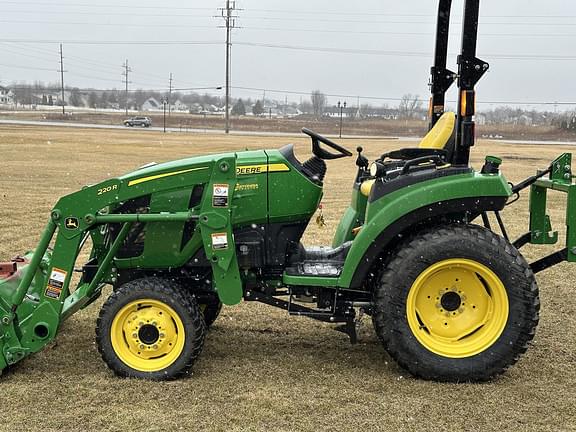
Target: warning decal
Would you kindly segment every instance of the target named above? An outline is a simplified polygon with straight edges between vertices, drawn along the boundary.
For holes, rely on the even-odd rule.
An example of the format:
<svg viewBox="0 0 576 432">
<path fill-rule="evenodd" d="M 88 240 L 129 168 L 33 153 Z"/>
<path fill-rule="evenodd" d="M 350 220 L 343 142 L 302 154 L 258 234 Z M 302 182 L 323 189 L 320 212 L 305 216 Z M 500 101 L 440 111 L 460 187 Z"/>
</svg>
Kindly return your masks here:
<svg viewBox="0 0 576 432">
<path fill-rule="evenodd" d="M 56 299 L 60 298 L 64 283 L 68 272 L 57 268 L 53 268 L 51 272 L 45 292 L 45 296 Z"/>
<path fill-rule="evenodd" d="M 226 233 L 212 233 L 211 236 L 212 244 L 212 248 L 215 250 L 224 250 L 228 248 L 228 244 L 227 235 Z"/>
<path fill-rule="evenodd" d="M 229 184 L 213 184 L 213 207 L 228 207 L 229 188 Z"/>
</svg>

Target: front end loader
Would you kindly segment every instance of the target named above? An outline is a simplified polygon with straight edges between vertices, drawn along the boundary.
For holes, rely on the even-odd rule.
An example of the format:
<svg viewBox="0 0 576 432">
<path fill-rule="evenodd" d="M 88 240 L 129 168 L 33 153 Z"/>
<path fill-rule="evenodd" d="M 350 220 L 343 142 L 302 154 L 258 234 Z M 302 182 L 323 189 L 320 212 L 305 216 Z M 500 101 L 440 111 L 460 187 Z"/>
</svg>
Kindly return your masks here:
<svg viewBox="0 0 576 432">
<path fill-rule="evenodd" d="M 350 151 L 309 129 L 302 129 L 311 139 L 313 157 L 301 163 L 290 144 L 278 150 L 248 151 L 197 157 L 160 164 L 151 164 L 126 175 L 96 184 L 61 198 L 54 207 L 36 250 L 0 265 L 0 371 L 43 348 L 57 336 L 62 321 L 98 298 L 107 284 L 114 288 L 101 310 L 96 324 L 97 346 L 105 362 L 117 375 L 158 380 L 176 378 L 189 372 L 202 349 L 207 329 L 217 318 L 222 305 L 235 305 L 244 300 L 261 302 L 297 315 L 336 324 L 356 342 L 356 329 L 362 315 L 371 315 L 376 333 L 389 353 L 414 376 L 442 381 L 485 381 L 507 370 L 528 347 L 538 324 L 539 298 L 534 274 L 561 261 L 576 261 L 575 197 L 570 154 L 562 155 L 547 168 L 514 187 L 500 172 L 501 159 L 489 156 L 479 171 L 469 165 L 470 148 L 474 145 L 475 86 L 489 66 L 476 57 L 479 0 L 465 1 L 463 42 L 457 74 L 445 69 L 451 0 L 440 0 L 435 63 L 432 69 L 431 129 L 417 148 L 406 148 L 383 154 L 370 164 L 358 147 L 351 202 L 342 217 L 331 246 L 304 248 L 300 239 L 320 203 L 331 159 L 354 156 Z M 555 244 L 558 238 L 546 213 L 546 190 L 568 192 L 567 247 L 529 265 L 518 250 L 526 244 Z M 500 212 L 529 186 L 531 195 L 529 232 L 514 242 L 509 239 Z M 459 89 L 458 113 L 444 112 L 445 93 L 455 81 Z M 494 214 L 499 232 L 491 228 L 489 214 Z"/>
</svg>

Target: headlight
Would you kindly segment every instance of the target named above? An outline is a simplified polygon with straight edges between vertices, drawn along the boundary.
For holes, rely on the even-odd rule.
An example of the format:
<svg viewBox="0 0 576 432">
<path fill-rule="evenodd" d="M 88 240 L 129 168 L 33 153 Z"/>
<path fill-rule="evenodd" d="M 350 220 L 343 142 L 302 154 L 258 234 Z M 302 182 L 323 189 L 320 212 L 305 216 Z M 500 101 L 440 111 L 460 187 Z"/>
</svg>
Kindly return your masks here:
<svg viewBox="0 0 576 432">
<path fill-rule="evenodd" d="M 374 162 L 370 165 L 369 172 L 372 177 L 382 177 L 385 173 L 385 169 L 383 164 L 379 162 Z"/>
</svg>

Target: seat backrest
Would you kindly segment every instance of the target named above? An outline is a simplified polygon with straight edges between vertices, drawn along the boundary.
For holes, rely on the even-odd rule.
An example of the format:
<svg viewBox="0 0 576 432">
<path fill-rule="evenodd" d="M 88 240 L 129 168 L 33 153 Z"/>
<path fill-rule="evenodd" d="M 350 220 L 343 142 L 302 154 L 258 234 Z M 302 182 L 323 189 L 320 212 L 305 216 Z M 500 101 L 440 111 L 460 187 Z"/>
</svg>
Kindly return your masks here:
<svg viewBox="0 0 576 432">
<path fill-rule="evenodd" d="M 445 112 L 440 118 L 435 125 L 426 135 L 419 144 L 419 148 L 438 149 L 445 149 L 449 143 L 454 131 L 456 119 L 455 113 L 451 112 Z"/>
</svg>

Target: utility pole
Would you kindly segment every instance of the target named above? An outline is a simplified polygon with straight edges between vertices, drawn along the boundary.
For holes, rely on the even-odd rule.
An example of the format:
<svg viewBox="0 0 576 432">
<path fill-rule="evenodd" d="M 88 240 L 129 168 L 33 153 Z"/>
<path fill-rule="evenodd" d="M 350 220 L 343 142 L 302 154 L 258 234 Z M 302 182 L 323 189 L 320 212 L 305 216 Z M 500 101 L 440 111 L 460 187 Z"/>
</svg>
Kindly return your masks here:
<svg viewBox="0 0 576 432">
<path fill-rule="evenodd" d="M 169 80 L 169 86 L 168 105 L 168 115 L 170 118 L 171 114 L 171 97 L 172 89 L 173 77 L 172 73 L 170 73 Z"/>
<path fill-rule="evenodd" d="M 59 50 L 60 56 L 60 69 L 59 71 L 61 75 L 61 88 L 62 108 L 62 114 L 65 115 L 65 106 L 64 85 L 64 74 L 63 55 L 63 51 L 62 44 L 60 44 L 60 52 Z"/>
<path fill-rule="evenodd" d="M 125 62 L 122 66 L 124 70 L 122 73 L 123 77 L 123 81 L 125 84 L 125 115 L 128 116 L 128 96 L 129 88 L 128 90 L 129 80 L 129 72 L 131 72 L 131 69 L 128 64 L 127 58 Z"/>
<path fill-rule="evenodd" d="M 237 17 L 233 12 L 237 10 L 235 0 L 226 0 L 226 5 L 224 8 L 220 8 L 221 15 L 225 22 L 226 34 L 226 64 L 225 68 L 226 78 L 225 88 L 226 86 L 225 105 L 225 133 L 229 134 L 230 126 L 229 120 L 230 92 L 230 68 L 231 64 L 230 60 L 231 54 L 231 35 L 232 29 L 236 28 L 236 24 L 235 21 Z"/>
<path fill-rule="evenodd" d="M 163 132 L 166 133 L 166 106 L 168 102 L 169 101 L 165 98 L 164 97 L 162 101 L 163 105 Z"/>
</svg>

